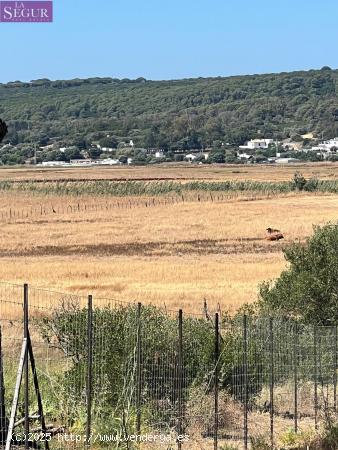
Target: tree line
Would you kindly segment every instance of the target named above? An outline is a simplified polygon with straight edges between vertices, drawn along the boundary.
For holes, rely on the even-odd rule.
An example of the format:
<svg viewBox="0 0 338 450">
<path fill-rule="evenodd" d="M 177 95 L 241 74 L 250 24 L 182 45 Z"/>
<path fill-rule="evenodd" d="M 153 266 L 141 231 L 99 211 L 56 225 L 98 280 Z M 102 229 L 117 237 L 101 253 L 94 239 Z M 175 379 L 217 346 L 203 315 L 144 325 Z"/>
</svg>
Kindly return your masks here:
<svg viewBox="0 0 338 450">
<path fill-rule="evenodd" d="M 137 148 L 161 148 L 168 152 L 182 151 L 218 146 L 222 143 L 236 146 L 251 138 L 261 137 L 281 139 L 296 138 L 310 131 L 319 137 L 328 138 L 338 135 L 338 120 L 337 89 L 338 71 L 323 66 L 323 69 L 286 73 L 228 77 L 190 79 L 166 81 L 151 81 L 141 78 L 135 80 L 107 78 L 99 78 L 51 81 L 47 79 L 35 80 L 29 83 L 15 82 L 0 85 L 0 115 L 8 125 L 9 131 L 4 142 L 21 147 L 20 157 L 30 157 L 33 143 L 40 145 L 75 146 L 81 150 L 90 148 L 93 142 L 112 148 L 123 147 L 131 138 Z"/>
</svg>

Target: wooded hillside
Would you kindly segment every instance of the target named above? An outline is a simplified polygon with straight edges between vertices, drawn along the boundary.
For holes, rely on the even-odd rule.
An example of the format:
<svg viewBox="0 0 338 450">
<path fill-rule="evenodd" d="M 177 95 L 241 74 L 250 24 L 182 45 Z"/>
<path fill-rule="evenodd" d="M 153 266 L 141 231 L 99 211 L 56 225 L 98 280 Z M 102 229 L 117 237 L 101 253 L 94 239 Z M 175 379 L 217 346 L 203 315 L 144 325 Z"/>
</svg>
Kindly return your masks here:
<svg viewBox="0 0 338 450">
<path fill-rule="evenodd" d="M 165 81 L 149 81 L 142 78 L 135 80 L 104 78 L 79 79 L 64 81 L 36 80 L 30 83 L 14 82 L 0 85 L 0 116 L 9 124 L 9 133 L 4 142 L 10 142 L 14 144 L 36 142 L 44 144 L 55 141 L 84 148 L 94 141 L 106 138 L 107 134 L 118 139 L 133 139 L 137 147 L 161 147 L 167 149 L 188 149 L 208 146 L 219 140 L 236 145 L 258 135 L 281 138 L 290 137 L 311 131 L 328 138 L 338 134 L 338 106 L 337 89 L 338 71 L 325 67 L 320 70 L 287 73 L 217 78 L 206 78 Z"/>
</svg>

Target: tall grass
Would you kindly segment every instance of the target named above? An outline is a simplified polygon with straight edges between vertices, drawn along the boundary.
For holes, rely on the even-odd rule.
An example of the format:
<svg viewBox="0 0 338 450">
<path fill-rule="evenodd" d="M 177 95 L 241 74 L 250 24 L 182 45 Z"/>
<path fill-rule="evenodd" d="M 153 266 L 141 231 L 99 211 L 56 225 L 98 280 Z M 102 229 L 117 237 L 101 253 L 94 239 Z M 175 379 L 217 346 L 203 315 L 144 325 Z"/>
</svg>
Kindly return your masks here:
<svg viewBox="0 0 338 450">
<path fill-rule="evenodd" d="M 217 182 L 195 181 L 184 183 L 180 182 L 166 181 L 151 182 L 147 181 L 114 181 L 104 180 L 94 181 L 74 181 L 30 182 L 0 181 L 0 191 L 24 191 L 41 194 L 45 194 L 78 196 L 85 195 L 126 197 L 127 196 L 161 196 L 169 194 L 173 194 L 182 195 L 191 191 L 227 193 L 228 192 L 253 192 L 265 194 L 275 194 L 292 192 L 298 190 L 293 181 L 279 182 L 241 181 L 227 181 Z M 316 183 L 308 183 L 303 190 L 307 191 L 327 193 L 338 193 L 338 180 L 316 180 Z"/>
</svg>

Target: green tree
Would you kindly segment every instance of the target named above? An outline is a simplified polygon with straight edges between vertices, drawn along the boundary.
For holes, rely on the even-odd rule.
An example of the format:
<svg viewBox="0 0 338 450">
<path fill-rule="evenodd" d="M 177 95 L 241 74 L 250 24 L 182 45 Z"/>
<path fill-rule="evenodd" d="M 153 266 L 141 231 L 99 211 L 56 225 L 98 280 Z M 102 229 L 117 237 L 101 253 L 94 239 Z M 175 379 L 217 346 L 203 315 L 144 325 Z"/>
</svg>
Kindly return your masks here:
<svg viewBox="0 0 338 450">
<path fill-rule="evenodd" d="M 91 159 L 95 159 L 99 158 L 102 153 L 102 150 L 96 147 L 92 147 L 88 149 L 88 154 Z"/>
<path fill-rule="evenodd" d="M 69 161 L 69 160 L 74 159 L 83 159 L 83 157 L 78 147 L 74 146 L 67 148 L 64 153 L 65 155 L 65 159 Z"/>
<path fill-rule="evenodd" d="M 100 138 L 99 145 L 100 143 L 101 147 L 112 148 L 117 148 L 118 144 L 118 143 L 117 139 L 113 136 L 107 136 L 101 139 Z"/>
<path fill-rule="evenodd" d="M 224 163 L 225 161 L 225 157 L 224 153 L 220 152 L 215 152 L 217 153 L 211 153 L 209 157 L 210 162 L 213 163 Z"/>
<path fill-rule="evenodd" d="M 225 156 L 225 158 L 224 162 L 228 164 L 233 164 L 240 163 L 239 159 L 234 155 L 230 154 L 229 154 Z"/>
<path fill-rule="evenodd" d="M 284 315 L 299 318 L 310 323 L 317 323 L 325 325 L 336 323 L 338 319 L 338 223 L 315 228 L 313 236 L 304 244 L 296 242 L 284 250 L 284 256 L 290 267 L 282 273 L 275 283 L 266 282 L 261 286 L 259 303 L 262 308 L 270 313 L 280 313 Z"/>
<path fill-rule="evenodd" d="M 295 134 L 301 135 L 310 132 L 325 139 L 338 135 L 337 87 L 338 71 L 325 67 L 321 70 L 316 70 L 270 75 L 262 75 L 169 81 L 120 80 L 109 78 L 97 78 L 50 81 L 46 79 L 36 80 L 30 83 L 14 82 L 0 85 L 1 117 L 6 119 L 9 130 L 3 141 L 14 145 L 52 142 L 60 146 L 74 145 L 83 150 L 98 142 L 104 147 L 115 147 L 118 140 L 123 148 L 132 139 L 138 147 L 147 147 L 186 151 L 213 146 L 214 151 L 230 145 L 237 146 L 254 137 L 274 138 L 281 141 Z M 320 156 L 310 153 L 307 159 L 314 161 L 322 160 Z"/>
</svg>

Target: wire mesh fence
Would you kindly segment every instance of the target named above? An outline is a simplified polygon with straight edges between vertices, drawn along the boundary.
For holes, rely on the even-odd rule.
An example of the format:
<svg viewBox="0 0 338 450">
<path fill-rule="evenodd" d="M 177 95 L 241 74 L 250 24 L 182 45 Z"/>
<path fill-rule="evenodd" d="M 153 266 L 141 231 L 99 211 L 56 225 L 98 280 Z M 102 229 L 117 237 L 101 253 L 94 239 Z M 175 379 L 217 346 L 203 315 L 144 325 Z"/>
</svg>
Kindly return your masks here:
<svg viewBox="0 0 338 450">
<path fill-rule="evenodd" d="M 319 428 L 328 416 L 337 416 L 337 326 L 306 325 L 289 319 L 246 316 L 238 313 L 232 317 L 216 314 L 214 318 L 169 311 L 155 307 L 106 299 L 97 299 L 4 283 L 0 283 L 1 362 L 0 367 L 0 440 L 3 448 L 30 448 L 34 445 L 44 449 L 88 448 L 196 449 L 251 448 L 254 442 L 263 441 L 273 449 L 281 435 L 291 430 L 304 431 Z"/>
</svg>

